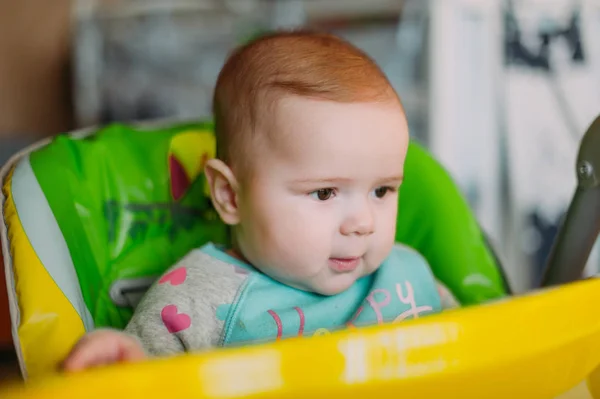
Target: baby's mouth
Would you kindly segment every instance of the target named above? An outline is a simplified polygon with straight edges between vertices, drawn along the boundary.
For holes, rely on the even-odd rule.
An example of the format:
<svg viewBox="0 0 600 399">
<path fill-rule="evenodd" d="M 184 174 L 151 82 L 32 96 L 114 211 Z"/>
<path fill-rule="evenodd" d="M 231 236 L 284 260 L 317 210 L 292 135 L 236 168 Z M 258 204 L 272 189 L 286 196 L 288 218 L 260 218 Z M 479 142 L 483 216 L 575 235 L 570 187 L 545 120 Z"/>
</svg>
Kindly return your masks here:
<svg viewBox="0 0 600 399">
<path fill-rule="evenodd" d="M 332 270 L 339 273 L 346 273 L 354 271 L 359 265 L 362 257 L 333 257 L 329 259 L 329 265 Z"/>
</svg>

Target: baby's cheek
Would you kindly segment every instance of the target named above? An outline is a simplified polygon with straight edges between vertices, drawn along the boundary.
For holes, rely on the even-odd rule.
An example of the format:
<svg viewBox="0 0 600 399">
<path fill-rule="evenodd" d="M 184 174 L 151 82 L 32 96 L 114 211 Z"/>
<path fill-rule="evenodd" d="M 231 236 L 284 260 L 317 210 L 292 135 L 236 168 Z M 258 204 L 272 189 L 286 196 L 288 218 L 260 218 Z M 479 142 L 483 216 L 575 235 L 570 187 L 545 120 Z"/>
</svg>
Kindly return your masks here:
<svg viewBox="0 0 600 399">
<path fill-rule="evenodd" d="M 389 211 L 387 215 L 382 215 L 382 218 L 380 220 L 379 227 L 376 231 L 376 233 L 380 242 L 391 250 L 395 240 L 396 230 L 396 214 Z"/>
<path fill-rule="evenodd" d="M 296 240 L 300 240 L 311 241 L 318 240 L 320 236 L 327 234 L 327 219 L 317 214 L 309 212 L 289 212 L 285 215 L 282 215 L 279 219 L 272 221 L 282 226 L 280 227 Z"/>
<path fill-rule="evenodd" d="M 369 266 L 374 270 L 385 260 L 390 253 L 395 243 L 395 230 L 394 226 L 386 226 L 388 231 L 378 231 L 373 238 L 371 245 L 371 255 L 369 261 Z"/>
</svg>

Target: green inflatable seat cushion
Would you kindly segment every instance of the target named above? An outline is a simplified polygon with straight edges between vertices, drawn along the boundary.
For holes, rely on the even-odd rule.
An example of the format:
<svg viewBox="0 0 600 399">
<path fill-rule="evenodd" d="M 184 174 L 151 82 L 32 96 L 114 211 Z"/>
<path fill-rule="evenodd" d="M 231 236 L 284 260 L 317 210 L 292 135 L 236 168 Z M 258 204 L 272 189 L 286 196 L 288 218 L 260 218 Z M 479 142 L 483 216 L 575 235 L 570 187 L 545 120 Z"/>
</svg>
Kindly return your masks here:
<svg viewBox="0 0 600 399">
<path fill-rule="evenodd" d="M 182 151 L 197 155 L 189 142 L 184 142 L 179 154 L 174 153 L 174 144 L 179 137 L 195 132 L 212 138 L 212 123 L 175 124 L 157 127 L 144 127 L 121 124 L 112 124 L 83 137 L 62 134 L 46 146 L 31 153 L 29 158 L 32 169 L 62 233 L 75 268 L 85 303 L 96 327 L 110 326 L 123 329 L 133 313 L 126 299 L 132 295 L 139 297 L 153 280 L 190 250 L 210 241 L 227 245 L 228 233 L 226 226 L 221 223 L 208 198 L 204 176 L 200 174 L 186 180 L 185 168 L 176 161 Z M 442 167 L 418 143 L 410 142 L 405 170 L 405 181 L 401 189 L 396 239 L 418 250 L 429 262 L 436 277 L 446 285 L 463 305 L 477 304 L 506 296 L 508 291 L 499 266 L 488 246 L 474 217 L 456 185 Z M 214 146 L 214 138 L 204 145 Z M 203 156 L 215 151 L 204 149 Z"/>
</svg>

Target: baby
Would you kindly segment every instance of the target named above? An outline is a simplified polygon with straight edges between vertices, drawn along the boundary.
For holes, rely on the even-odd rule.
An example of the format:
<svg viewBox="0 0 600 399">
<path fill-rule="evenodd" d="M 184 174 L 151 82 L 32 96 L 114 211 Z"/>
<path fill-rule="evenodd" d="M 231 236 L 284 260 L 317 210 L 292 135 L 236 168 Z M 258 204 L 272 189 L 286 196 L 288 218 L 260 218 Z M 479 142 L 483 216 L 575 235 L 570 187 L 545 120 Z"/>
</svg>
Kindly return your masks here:
<svg viewBox="0 0 600 399">
<path fill-rule="evenodd" d="M 236 50 L 228 59 L 219 76 L 214 95 L 214 110 L 218 157 L 207 162 L 205 170 L 215 208 L 223 222 L 231 226 L 232 242 L 231 249 L 208 244 L 191 252 L 156 281 L 140 303 L 124 332 L 102 329 L 87 335 L 77 344 L 63 364 L 68 371 L 122 361 L 220 347 L 263 342 L 297 336 L 321 335 L 343 328 L 399 321 L 441 311 L 443 307 L 456 306 L 452 296 L 435 280 L 425 260 L 417 252 L 394 243 L 399 190 L 409 138 L 406 118 L 399 98 L 383 73 L 367 55 L 347 42 L 328 34 L 304 32 L 282 32 L 261 37 Z"/>
</svg>

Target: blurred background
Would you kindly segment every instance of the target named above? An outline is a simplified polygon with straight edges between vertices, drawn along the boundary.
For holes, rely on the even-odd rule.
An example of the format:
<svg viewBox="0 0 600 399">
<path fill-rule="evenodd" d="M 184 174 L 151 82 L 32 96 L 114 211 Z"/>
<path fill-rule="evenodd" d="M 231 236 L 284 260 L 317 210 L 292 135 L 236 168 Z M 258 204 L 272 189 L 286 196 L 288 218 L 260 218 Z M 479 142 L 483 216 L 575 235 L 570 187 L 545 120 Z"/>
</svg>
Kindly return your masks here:
<svg viewBox="0 0 600 399">
<path fill-rule="evenodd" d="M 429 148 L 458 182 L 504 265 L 511 284 L 520 293 L 536 285 L 561 218 L 575 188 L 575 161 L 579 140 L 600 109 L 600 0 L 70 0 L 0 0 L 0 158 L 0 165 L 21 148 L 40 139 L 90 125 L 161 118 L 194 119 L 210 117 L 210 99 L 217 74 L 229 50 L 260 32 L 280 27 L 310 26 L 340 34 L 366 51 L 380 64 L 403 99 L 413 138 Z M 5 293 L 0 292 L 0 342 L 11 347 Z M 590 276 L 598 271 L 599 261 L 595 250 L 586 270 Z"/>
</svg>

